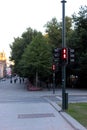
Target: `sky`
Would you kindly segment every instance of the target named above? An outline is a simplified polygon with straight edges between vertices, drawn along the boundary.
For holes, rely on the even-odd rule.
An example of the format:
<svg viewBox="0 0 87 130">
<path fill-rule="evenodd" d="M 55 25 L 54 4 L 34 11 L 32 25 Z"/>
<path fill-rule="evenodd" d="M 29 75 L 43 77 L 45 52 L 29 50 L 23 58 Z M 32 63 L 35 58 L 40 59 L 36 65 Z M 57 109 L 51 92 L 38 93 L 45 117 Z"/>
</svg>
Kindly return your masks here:
<svg viewBox="0 0 87 130">
<path fill-rule="evenodd" d="M 14 38 L 21 37 L 22 33 L 26 31 L 27 29 L 27 28 L 31 27 L 33 29 L 37 29 L 35 30 L 40 31 L 43 33 L 45 32 L 45 28 L 44 26 L 47 22 L 52 20 L 52 18 L 56 17 L 59 23 L 62 19 L 62 5 L 61 0 L 0 0 L 0 52 L 4 50 L 8 58 L 10 55 L 10 50 L 11 52 L 9 45 L 10 43 L 11 45 L 14 40 Z M 67 1 L 65 5 L 65 16 L 71 16 L 74 12 L 78 13 L 80 7 L 83 6 L 87 5 L 87 0 L 65 0 Z"/>
</svg>

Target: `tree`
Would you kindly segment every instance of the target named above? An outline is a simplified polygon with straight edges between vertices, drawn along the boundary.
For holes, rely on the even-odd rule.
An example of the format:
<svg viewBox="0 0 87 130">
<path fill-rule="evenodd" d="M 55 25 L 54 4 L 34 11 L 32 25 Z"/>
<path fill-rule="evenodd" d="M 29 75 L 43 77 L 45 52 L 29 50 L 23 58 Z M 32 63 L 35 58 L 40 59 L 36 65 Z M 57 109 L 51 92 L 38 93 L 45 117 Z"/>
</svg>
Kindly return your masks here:
<svg viewBox="0 0 87 130">
<path fill-rule="evenodd" d="M 57 20 L 58 19 L 54 18 L 49 22 L 47 22 L 46 26 L 45 24 L 46 30 L 47 35 L 48 33 L 49 43 L 50 43 L 54 45 L 56 47 L 62 47 L 62 22 L 57 22 Z M 67 16 L 65 17 L 66 25 L 66 34 L 67 46 L 69 44 L 70 36 L 71 36 L 73 31 L 72 28 L 72 18 L 71 18 Z"/>
<path fill-rule="evenodd" d="M 29 27 L 28 29 L 27 27 L 27 31 L 22 33 L 22 34 L 21 38 L 22 37 L 24 41 L 24 49 L 29 43 L 30 45 L 30 43 L 34 37 L 38 34 L 37 30 L 33 30 L 33 29 Z"/>
<path fill-rule="evenodd" d="M 65 18 L 65 23 L 66 27 L 65 25 L 66 29 L 66 43 L 69 48 L 70 45 L 70 41 L 72 40 L 71 36 L 72 37 L 74 31 L 72 25 L 72 18 L 67 16 Z"/>
<path fill-rule="evenodd" d="M 33 39 L 39 32 L 35 31 L 37 30 L 33 30 L 30 28 L 28 28 L 27 31 L 22 34 L 21 39 L 20 37 L 14 38 L 14 42 L 11 44 L 10 45 L 11 51 L 11 55 L 10 59 L 12 62 L 13 60 L 15 64 L 14 65 L 14 72 L 19 73 L 20 73 L 19 63 L 21 59 L 21 57 L 24 52 L 24 50 L 27 46 L 27 45 L 31 44 L 30 43 Z"/>
<path fill-rule="evenodd" d="M 61 40 L 62 40 L 61 34 L 62 35 L 61 31 L 60 24 L 58 23 L 56 18 L 54 18 L 50 21 L 46 23 L 48 24 L 45 24 L 46 30 L 47 35 L 48 33 L 49 43 L 55 46 L 56 47 L 60 47 L 62 42 Z"/>
<path fill-rule="evenodd" d="M 72 19 L 73 17 L 74 26 L 74 30 L 75 34 L 74 32 L 72 39 L 73 37 L 73 41 L 72 45 L 74 42 L 74 46 L 76 51 L 76 56 L 79 70 L 78 74 L 79 72 L 80 85 L 82 81 L 82 84 L 86 82 L 84 81 L 87 80 L 87 67 L 86 63 L 87 59 L 87 6 L 82 7 L 81 5 L 80 10 L 77 15 L 75 14 L 73 14 Z"/>
<path fill-rule="evenodd" d="M 14 72 L 18 73 L 18 65 L 20 58 L 21 60 L 21 55 L 22 55 L 24 51 L 24 47 L 23 44 L 23 42 L 24 44 L 23 39 L 18 37 L 19 38 L 14 38 L 14 42 L 13 42 L 11 46 L 10 44 L 11 51 L 11 55 L 10 60 L 13 61 L 14 61 Z"/>
<path fill-rule="evenodd" d="M 77 41 L 76 41 L 78 45 L 79 43 L 78 48 L 81 53 L 84 51 L 86 52 L 87 48 L 87 6 L 83 7 L 81 6 L 80 10 L 78 14 L 78 15 L 77 17 L 75 13 L 73 16 L 73 20 L 75 24 L 75 30 L 77 34 L 78 38 L 77 36 Z"/>
<path fill-rule="evenodd" d="M 45 78 L 49 76 L 51 73 L 52 57 L 52 53 L 51 49 L 52 49 L 50 45 L 47 42 L 44 36 L 40 33 L 32 40 L 32 41 L 27 47 L 25 50 L 21 60 L 20 64 L 22 71 L 22 73 L 27 72 L 24 74 L 28 76 L 26 77 L 33 77 L 33 79 L 36 75 L 36 80 L 38 80 L 38 75 L 41 78 Z M 37 83 L 36 81 L 36 85 L 37 87 Z"/>
</svg>

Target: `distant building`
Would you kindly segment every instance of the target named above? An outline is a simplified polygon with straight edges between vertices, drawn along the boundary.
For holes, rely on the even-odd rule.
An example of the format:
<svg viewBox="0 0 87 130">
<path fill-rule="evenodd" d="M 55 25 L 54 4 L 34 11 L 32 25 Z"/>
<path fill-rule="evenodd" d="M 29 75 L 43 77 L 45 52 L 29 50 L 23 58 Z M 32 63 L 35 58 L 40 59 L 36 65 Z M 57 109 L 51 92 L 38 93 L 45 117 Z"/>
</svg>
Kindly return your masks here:
<svg viewBox="0 0 87 130">
<path fill-rule="evenodd" d="M 5 51 L 1 52 L 0 53 L 0 78 L 2 78 L 6 76 L 6 56 L 4 52 Z"/>
<path fill-rule="evenodd" d="M 12 74 L 12 72 L 11 67 L 7 67 L 6 70 L 6 74 L 9 78 Z"/>
</svg>

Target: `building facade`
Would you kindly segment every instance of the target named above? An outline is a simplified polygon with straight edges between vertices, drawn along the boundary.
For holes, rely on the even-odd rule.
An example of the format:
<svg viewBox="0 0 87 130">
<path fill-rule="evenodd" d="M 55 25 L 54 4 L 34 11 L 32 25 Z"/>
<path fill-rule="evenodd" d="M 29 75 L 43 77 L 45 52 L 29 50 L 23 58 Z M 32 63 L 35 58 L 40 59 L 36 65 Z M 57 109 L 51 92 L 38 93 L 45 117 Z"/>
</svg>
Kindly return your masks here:
<svg viewBox="0 0 87 130">
<path fill-rule="evenodd" d="M 5 51 L 1 52 L 0 53 L 0 78 L 2 78 L 6 76 L 6 56 L 4 52 Z"/>
</svg>

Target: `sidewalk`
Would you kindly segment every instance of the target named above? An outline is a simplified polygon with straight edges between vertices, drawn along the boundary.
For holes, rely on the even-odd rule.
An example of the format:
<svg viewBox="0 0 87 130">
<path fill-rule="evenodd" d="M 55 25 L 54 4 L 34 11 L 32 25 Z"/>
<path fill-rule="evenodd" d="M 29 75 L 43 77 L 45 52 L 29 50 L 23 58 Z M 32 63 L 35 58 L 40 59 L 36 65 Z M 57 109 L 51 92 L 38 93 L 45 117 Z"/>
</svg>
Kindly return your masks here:
<svg viewBox="0 0 87 130">
<path fill-rule="evenodd" d="M 49 100 L 48 100 L 47 96 L 52 95 L 53 95 L 51 90 L 51 92 L 47 91 L 35 91 L 30 92 L 26 91 L 24 87 L 26 85 L 17 83 L 15 84 L 10 84 L 9 82 L 5 82 L 5 83 L 0 84 L 0 92 L 1 93 L 0 98 L 4 98 L 2 99 L 0 99 L 0 130 L 87 130 L 87 129 L 83 127 L 83 126 L 70 116 L 61 110 L 61 109 L 56 103 Z M 44 96 L 44 103 L 43 101 L 37 102 L 27 102 L 21 100 L 29 98 L 34 98 L 34 99 L 38 97 L 39 98 L 41 97 Z M 55 94 L 56 96 L 56 93 Z"/>
<path fill-rule="evenodd" d="M 0 103 L 0 129 L 3 130 L 87 130 L 75 120 L 68 115 L 64 112 L 60 111 L 61 110 L 59 106 L 53 102 L 49 103 L 41 103 L 41 102 L 37 104 L 38 103 L 23 103 L 25 102 L 17 103 L 19 102 L 13 103 L 14 102 L 10 103 Z"/>
</svg>

